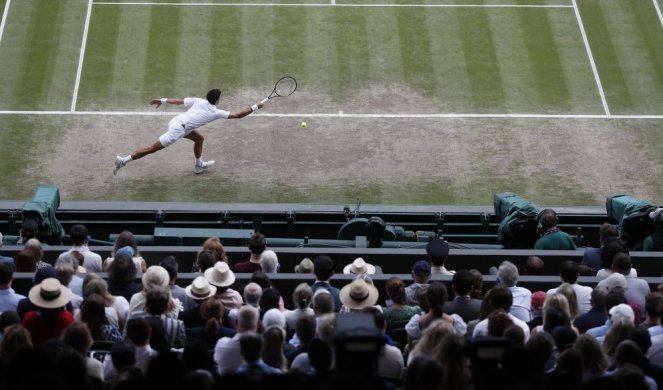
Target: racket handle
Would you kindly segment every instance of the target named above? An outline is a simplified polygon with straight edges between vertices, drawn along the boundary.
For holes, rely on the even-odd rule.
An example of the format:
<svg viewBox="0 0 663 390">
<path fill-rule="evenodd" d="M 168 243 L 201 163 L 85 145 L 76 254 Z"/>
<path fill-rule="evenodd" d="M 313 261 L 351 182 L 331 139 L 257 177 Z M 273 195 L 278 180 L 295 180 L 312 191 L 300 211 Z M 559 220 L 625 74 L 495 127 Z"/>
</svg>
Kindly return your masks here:
<svg viewBox="0 0 663 390">
<path fill-rule="evenodd" d="M 263 104 L 269 100 L 269 97 L 267 97 L 262 100 L 261 101 L 262 105 Z"/>
</svg>

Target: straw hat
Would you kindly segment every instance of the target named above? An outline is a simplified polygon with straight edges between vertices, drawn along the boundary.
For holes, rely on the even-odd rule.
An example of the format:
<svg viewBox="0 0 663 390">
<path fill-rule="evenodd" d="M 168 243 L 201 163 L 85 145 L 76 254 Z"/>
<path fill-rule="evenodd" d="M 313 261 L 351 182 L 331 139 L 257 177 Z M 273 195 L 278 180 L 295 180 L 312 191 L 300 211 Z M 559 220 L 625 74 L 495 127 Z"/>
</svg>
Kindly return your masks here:
<svg viewBox="0 0 663 390">
<path fill-rule="evenodd" d="M 207 269 L 204 274 L 205 277 L 210 284 L 219 287 L 227 287 L 233 284 L 235 280 L 235 275 L 230 269 L 227 263 L 220 261 L 215 263 L 214 267 Z"/>
<path fill-rule="evenodd" d="M 202 276 L 197 276 L 190 285 L 185 288 L 185 294 L 191 298 L 195 300 L 203 300 L 212 296 L 216 295 L 217 287 L 213 286 Z"/>
<path fill-rule="evenodd" d="M 167 270 L 162 267 L 157 265 L 153 265 L 148 268 L 142 277 L 142 283 L 145 290 L 161 287 L 166 287 L 169 285 L 170 277 Z"/>
<path fill-rule="evenodd" d="M 312 260 L 308 258 L 304 258 L 298 265 L 296 265 L 294 269 L 296 273 L 313 273 L 314 269 L 314 264 Z"/>
<path fill-rule="evenodd" d="M 344 267 L 343 272 L 345 274 L 375 274 L 375 268 L 372 264 L 366 263 L 363 258 L 360 257 L 355 259 L 352 263 Z"/>
<path fill-rule="evenodd" d="M 59 279 L 51 278 L 46 278 L 40 283 L 31 288 L 29 292 L 29 300 L 36 306 L 41 308 L 50 309 L 59 308 L 65 306 L 70 301 L 71 295 L 69 288 L 60 284 Z"/>
<path fill-rule="evenodd" d="M 344 286 L 340 291 L 339 297 L 342 303 L 346 306 L 352 309 L 359 310 L 363 309 L 363 308 L 375 305 L 378 301 L 379 295 L 377 288 L 361 279 L 356 279 L 351 283 Z"/>
</svg>

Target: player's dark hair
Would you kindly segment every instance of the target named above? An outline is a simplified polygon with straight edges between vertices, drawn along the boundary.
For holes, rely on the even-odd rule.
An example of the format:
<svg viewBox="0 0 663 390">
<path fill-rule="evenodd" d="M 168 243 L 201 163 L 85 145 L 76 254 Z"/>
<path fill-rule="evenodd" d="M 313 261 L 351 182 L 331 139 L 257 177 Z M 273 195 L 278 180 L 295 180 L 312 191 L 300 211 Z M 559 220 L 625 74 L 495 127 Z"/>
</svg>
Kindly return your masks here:
<svg viewBox="0 0 663 390">
<path fill-rule="evenodd" d="M 221 94 L 221 90 L 219 89 L 213 89 L 207 92 L 206 98 L 210 104 L 217 104 L 220 98 Z"/>
</svg>

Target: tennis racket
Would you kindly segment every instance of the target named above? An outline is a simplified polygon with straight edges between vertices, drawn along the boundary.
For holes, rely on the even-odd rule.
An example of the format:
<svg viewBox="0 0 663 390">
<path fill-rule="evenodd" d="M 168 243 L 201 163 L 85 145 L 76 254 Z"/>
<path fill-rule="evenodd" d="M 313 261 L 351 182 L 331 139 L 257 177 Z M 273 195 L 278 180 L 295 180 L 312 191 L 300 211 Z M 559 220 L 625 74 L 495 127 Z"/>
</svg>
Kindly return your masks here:
<svg viewBox="0 0 663 390">
<path fill-rule="evenodd" d="M 293 77 L 289 76 L 285 76 L 278 80 L 275 85 L 273 90 L 270 95 L 261 101 L 263 104 L 269 100 L 276 97 L 285 97 L 291 95 L 296 90 L 297 86 L 297 82 Z"/>
</svg>

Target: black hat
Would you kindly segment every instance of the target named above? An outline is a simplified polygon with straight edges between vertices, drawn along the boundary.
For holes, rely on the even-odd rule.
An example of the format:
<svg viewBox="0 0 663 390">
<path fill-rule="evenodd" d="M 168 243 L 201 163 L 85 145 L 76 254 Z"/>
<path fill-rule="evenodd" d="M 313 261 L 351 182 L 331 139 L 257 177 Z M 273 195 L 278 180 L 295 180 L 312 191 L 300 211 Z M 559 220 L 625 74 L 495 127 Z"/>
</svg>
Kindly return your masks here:
<svg viewBox="0 0 663 390">
<path fill-rule="evenodd" d="M 447 256 L 449 252 L 449 247 L 448 243 L 444 240 L 435 238 L 428 243 L 426 247 L 426 251 L 428 256 L 434 258 L 439 258 Z"/>
</svg>

